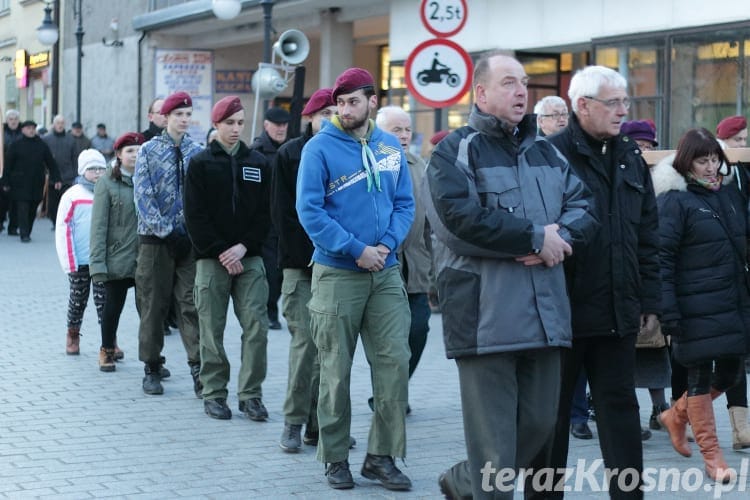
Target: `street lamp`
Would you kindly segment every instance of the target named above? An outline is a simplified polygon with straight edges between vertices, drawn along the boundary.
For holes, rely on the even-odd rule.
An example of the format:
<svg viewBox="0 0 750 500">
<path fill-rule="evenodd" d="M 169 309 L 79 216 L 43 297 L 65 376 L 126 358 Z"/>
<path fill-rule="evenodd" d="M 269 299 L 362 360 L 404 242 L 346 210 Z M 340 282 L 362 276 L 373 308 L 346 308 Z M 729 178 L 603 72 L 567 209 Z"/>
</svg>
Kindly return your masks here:
<svg viewBox="0 0 750 500">
<path fill-rule="evenodd" d="M 84 33 L 82 25 L 82 0 L 77 0 L 77 2 L 74 6 L 74 15 L 77 19 L 77 28 L 75 33 L 77 44 L 77 74 L 76 105 L 76 121 L 81 122 L 81 88 L 82 66 L 82 60 L 83 56 L 82 45 Z"/>
<path fill-rule="evenodd" d="M 59 35 L 59 31 L 57 25 L 52 20 L 51 13 L 52 15 L 52 9 L 49 2 L 47 2 L 44 11 L 44 18 L 42 24 L 37 29 L 37 39 L 42 45 L 51 47 L 58 41 Z"/>
<path fill-rule="evenodd" d="M 224 20 L 232 19 L 238 15 L 241 9 L 241 4 L 240 0 L 212 0 L 212 8 L 213 12 L 217 18 Z"/>
</svg>

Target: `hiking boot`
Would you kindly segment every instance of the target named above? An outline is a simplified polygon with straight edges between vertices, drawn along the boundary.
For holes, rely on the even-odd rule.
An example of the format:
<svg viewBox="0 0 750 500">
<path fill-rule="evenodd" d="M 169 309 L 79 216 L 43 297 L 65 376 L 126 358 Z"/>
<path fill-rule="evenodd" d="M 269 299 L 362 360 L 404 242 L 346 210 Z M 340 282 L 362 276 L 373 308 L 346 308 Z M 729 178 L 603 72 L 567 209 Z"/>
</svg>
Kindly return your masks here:
<svg viewBox="0 0 750 500">
<path fill-rule="evenodd" d="M 301 445 L 301 437 L 300 437 L 302 425 L 300 424 L 286 424 L 285 422 L 284 430 L 282 434 L 279 446 L 280 446 L 282 450 L 288 453 L 296 453 L 300 451 Z"/>
<path fill-rule="evenodd" d="M 155 395 L 159 395 L 163 394 L 163 388 L 159 374 L 159 370 L 157 366 L 152 367 L 147 364 L 144 368 L 145 374 L 142 385 L 144 394 Z"/>
<path fill-rule="evenodd" d="M 336 462 L 328 464 L 325 475 L 326 475 L 329 485 L 335 489 L 350 489 L 354 487 L 354 482 L 350 470 L 348 460 L 345 460 L 340 462 Z"/>
<path fill-rule="evenodd" d="M 169 378 L 171 376 L 171 372 L 164 365 L 166 361 L 166 359 L 164 356 L 160 356 L 159 367 L 159 375 L 162 380 Z"/>
<path fill-rule="evenodd" d="M 66 355 L 79 355 L 80 353 L 79 340 L 80 342 L 80 327 L 68 327 L 66 342 Z"/>
<path fill-rule="evenodd" d="M 101 347 L 99 353 L 99 367 L 100 371 L 107 372 L 111 372 L 115 371 L 116 367 L 114 357 L 114 349 L 110 349 Z"/>
<path fill-rule="evenodd" d="M 114 356 L 114 360 L 117 361 L 124 359 L 124 353 L 120 348 L 117 343 L 116 337 L 115 339 Z"/>
<path fill-rule="evenodd" d="M 249 400 L 241 401 L 239 403 L 239 410 L 244 413 L 250 419 L 256 421 L 265 421 L 268 417 L 268 413 L 260 398 L 250 398 Z"/>
<path fill-rule="evenodd" d="M 363 464 L 361 472 L 362 476 L 368 479 L 377 480 L 387 489 L 397 491 L 401 491 L 410 490 L 412 485 L 410 479 L 397 468 L 392 457 L 385 455 L 375 455 L 368 453 Z"/>
<path fill-rule="evenodd" d="M 192 377 L 194 385 L 194 392 L 197 398 L 202 398 L 202 392 L 203 386 L 201 382 L 199 377 L 200 373 L 200 363 L 189 363 L 190 369 L 190 373 Z"/>
<path fill-rule="evenodd" d="M 204 412 L 212 418 L 224 420 L 231 419 L 232 415 L 231 410 L 226 403 L 226 399 L 222 398 L 215 399 L 204 400 Z"/>
</svg>

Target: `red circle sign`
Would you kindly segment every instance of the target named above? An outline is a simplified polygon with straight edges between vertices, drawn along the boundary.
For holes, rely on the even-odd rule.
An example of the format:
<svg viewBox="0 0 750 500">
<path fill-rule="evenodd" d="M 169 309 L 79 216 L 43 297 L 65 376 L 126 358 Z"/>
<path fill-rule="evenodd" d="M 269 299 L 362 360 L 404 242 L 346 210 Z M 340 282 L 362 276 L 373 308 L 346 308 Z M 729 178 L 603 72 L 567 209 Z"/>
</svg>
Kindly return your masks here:
<svg viewBox="0 0 750 500">
<path fill-rule="evenodd" d="M 473 69 L 471 57 L 463 48 L 451 40 L 443 39 L 432 39 L 419 44 L 409 55 L 405 64 L 405 74 L 407 87 L 414 97 L 425 105 L 440 108 L 450 106 L 459 101 L 466 93 L 470 89 Z"/>
<path fill-rule="evenodd" d="M 439 38 L 450 37 L 459 32 L 464 26 L 466 22 L 468 10 L 466 0 L 422 0 L 420 8 L 420 16 L 423 24 L 430 33 Z"/>
</svg>

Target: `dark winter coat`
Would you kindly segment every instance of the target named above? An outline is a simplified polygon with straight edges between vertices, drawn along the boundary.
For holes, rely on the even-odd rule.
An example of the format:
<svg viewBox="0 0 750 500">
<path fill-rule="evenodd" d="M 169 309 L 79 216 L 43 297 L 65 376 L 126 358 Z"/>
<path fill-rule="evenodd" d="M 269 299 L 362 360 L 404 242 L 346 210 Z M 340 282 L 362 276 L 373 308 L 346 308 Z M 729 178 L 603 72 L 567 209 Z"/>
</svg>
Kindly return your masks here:
<svg viewBox="0 0 750 500">
<path fill-rule="evenodd" d="M 658 242 L 658 218 L 651 176 L 637 144 L 622 134 L 608 140 L 604 150 L 594 151 L 574 113 L 569 124 L 564 130 L 547 138 L 564 154 L 577 175 L 594 195 L 593 210 L 601 226 L 591 242 L 575 249 L 572 258 L 565 258 L 565 267 L 572 312 L 573 336 L 578 337 L 636 335 L 640 331 L 640 314 L 659 314 L 661 306 L 661 291 Z"/>
<path fill-rule="evenodd" d="M 653 173 L 659 211 L 663 304 L 662 320 L 665 330 L 671 333 L 675 357 L 680 363 L 688 365 L 723 357 L 744 355 L 747 351 L 750 328 L 750 293 L 746 285 L 745 274 L 748 229 L 747 199 L 738 189 L 734 176 L 726 179 L 719 191 L 711 191 L 693 183 L 686 183 L 685 178 L 673 169 L 668 160 L 655 166 Z"/>
<path fill-rule="evenodd" d="M 77 176 L 77 164 L 76 147 L 73 135 L 65 132 L 59 133 L 52 130 L 43 137 L 43 141 L 47 144 L 54 158 L 59 170 L 61 180 L 64 185 L 73 185 Z"/>
<path fill-rule="evenodd" d="M 41 138 L 37 136 L 31 138 L 24 136 L 11 145 L 7 153 L 3 180 L 4 184 L 10 187 L 10 199 L 17 201 L 27 201 L 38 202 L 42 200 L 46 173 L 49 172 L 50 183 L 60 182 L 60 176 L 57 165 L 49 148 Z"/>
<path fill-rule="evenodd" d="M 305 144 L 313 135 L 309 124 L 304 135 L 286 142 L 279 148 L 274 161 L 272 190 L 271 211 L 274 227 L 278 228 L 279 238 L 278 250 L 279 268 L 307 269 L 311 260 L 314 248 L 312 243 L 300 223 L 296 210 L 296 183 L 302 151 Z"/>
<path fill-rule="evenodd" d="M 197 258 L 215 258 L 234 245 L 241 243 L 247 248 L 246 256 L 260 256 L 262 243 L 268 232 L 270 221 L 270 193 L 271 171 L 263 156 L 241 143 L 236 155 L 230 156 L 217 141 L 213 141 L 206 149 L 192 157 L 185 179 L 184 198 L 185 221 Z"/>
<path fill-rule="evenodd" d="M 3 145 L 4 153 L 6 154 L 11 144 L 16 141 L 21 139 L 23 136 L 20 125 L 15 129 L 11 130 L 6 123 L 3 126 Z"/>
</svg>

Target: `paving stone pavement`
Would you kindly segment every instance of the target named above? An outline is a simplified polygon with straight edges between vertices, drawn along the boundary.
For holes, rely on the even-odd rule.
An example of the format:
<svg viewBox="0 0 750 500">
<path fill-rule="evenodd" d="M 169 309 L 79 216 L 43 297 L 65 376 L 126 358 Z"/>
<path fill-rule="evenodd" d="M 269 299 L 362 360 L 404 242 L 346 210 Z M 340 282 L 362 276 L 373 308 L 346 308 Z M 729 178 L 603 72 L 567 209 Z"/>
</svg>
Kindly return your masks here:
<svg viewBox="0 0 750 500">
<path fill-rule="evenodd" d="M 368 369 L 361 347 L 357 352 L 352 375 L 352 433 L 359 443 L 349 456 L 357 487 L 347 491 L 332 491 L 325 482 L 323 465 L 315 460 L 315 448 L 307 447 L 299 454 L 284 454 L 277 445 L 283 426 L 282 408 L 287 376 L 288 330 L 269 331 L 268 375 L 263 387 L 270 420 L 264 423 L 251 422 L 237 411 L 235 388 L 239 355 L 239 325 L 230 313 L 224 342 L 233 367 L 229 403 L 235 414 L 230 421 L 213 420 L 204 415 L 201 400 L 195 398 L 182 344 L 177 333 L 166 338 L 164 353 L 173 376 L 165 382 L 164 396 L 147 396 L 141 391 L 142 365 L 137 359 L 137 322 L 132 289 L 120 325 L 119 343 L 126 355 L 113 374 L 98 371 L 97 360 L 100 336 L 92 300 L 84 318 L 81 356 L 65 356 L 67 281 L 57 262 L 49 220 L 37 220 L 30 244 L 21 244 L 16 237 L 0 234 L 0 289 L 3 297 L 0 324 L 0 489 L 1 498 L 332 498 L 440 498 L 437 474 L 465 455 L 456 366 L 444 356 L 439 315 L 433 316 L 427 347 L 410 385 L 411 416 L 407 418 L 408 456 L 400 466 L 413 482 L 413 490 L 402 493 L 390 492 L 358 475 L 365 453 L 371 413 L 366 402 L 370 394 Z M 645 467 L 703 468 L 696 446 L 693 458 L 681 458 L 672 450 L 665 432 L 657 432 L 644 445 Z M 750 453 L 732 452 L 727 412 L 722 399 L 716 405 L 720 440 L 730 465 L 747 471 Z M 697 485 L 698 490 L 646 494 L 658 498 L 712 498 L 714 484 L 683 477 L 683 485 Z M 597 439 L 586 441 L 571 439 L 570 464 L 585 458 L 588 468 L 600 455 Z M 567 493 L 566 498 L 602 498 L 607 496 L 584 480 L 582 491 Z M 721 498 L 748 498 L 747 475 Z M 646 390 L 639 390 L 642 420 L 646 424 L 651 407 Z"/>
</svg>

